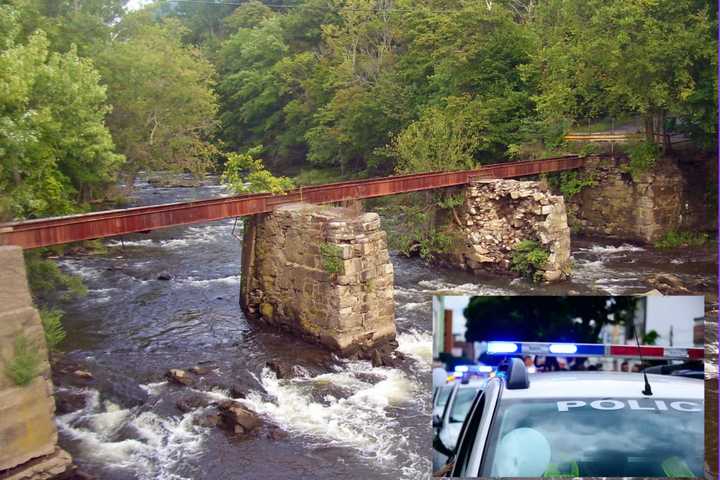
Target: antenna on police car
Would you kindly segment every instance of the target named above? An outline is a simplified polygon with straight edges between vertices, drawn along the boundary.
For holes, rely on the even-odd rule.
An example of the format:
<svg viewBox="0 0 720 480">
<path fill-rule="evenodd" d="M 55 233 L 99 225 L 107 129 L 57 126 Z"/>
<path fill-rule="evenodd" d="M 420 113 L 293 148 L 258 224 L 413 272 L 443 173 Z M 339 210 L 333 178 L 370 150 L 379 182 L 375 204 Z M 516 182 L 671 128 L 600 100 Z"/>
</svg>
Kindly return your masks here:
<svg viewBox="0 0 720 480">
<path fill-rule="evenodd" d="M 643 367 L 643 372 L 645 387 L 642 393 L 647 396 L 651 396 L 653 395 L 651 387 L 648 380 L 646 373 Z M 635 337 L 639 355 L 642 365 L 644 362 L 642 355 L 642 350 L 640 347 L 638 336 L 637 327 L 635 330 Z"/>
</svg>

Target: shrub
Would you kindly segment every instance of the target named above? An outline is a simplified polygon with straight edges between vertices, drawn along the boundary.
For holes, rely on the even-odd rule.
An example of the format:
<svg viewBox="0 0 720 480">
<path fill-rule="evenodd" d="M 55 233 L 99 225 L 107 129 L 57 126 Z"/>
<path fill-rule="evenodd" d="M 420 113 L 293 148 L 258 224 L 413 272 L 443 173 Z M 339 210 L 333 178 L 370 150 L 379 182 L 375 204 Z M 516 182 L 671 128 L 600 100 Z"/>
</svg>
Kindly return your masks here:
<svg viewBox="0 0 720 480">
<path fill-rule="evenodd" d="M 511 270 L 512 270 L 524 276 L 533 282 L 538 282 L 542 280 L 543 270 L 549 257 L 549 252 L 541 248 L 537 242 L 530 240 L 524 240 L 514 245 L 511 261 Z"/>
<path fill-rule="evenodd" d="M 83 296 L 87 294 L 87 290 L 80 277 L 62 272 L 56 263 L 51 260 L 43 258 L 42 253 L 38 251 L 30 251 L 25 253 L 25 257 L 28 281 L 31 290 L 35 297 L 52 292 L 59 291 L 64 291 L 64 296 Z"/>
<path fill-rule="evenodd" d="M 6 366 L 6 373 L 13 381 L 17 386 L 27 386 L 38 374 L 41 363 L 41 359 L 36 346 L 24 335 L 19 335 L 15 340 L 14 351 L 14 355 Z"/>
<path fill-rule="evenodd" d="M 653 168 L 660 151 L 659 146 L 652 142 L 643 142 L 629 146 L 628 149 L 629 162 L 623 169 L 630 174 L 635 181 L 640 174 L 647 172 Z"/>
<path fill-rule="evenodd" d="M 49 309 L 51 310 L 41 309 L 40 313 L 46 341 L 47 345 L 49 351 L 55 351 L 57 347 L 66 337 L 66 333 L 62 324 L 62 320 L 63 312 L 56 309 Z"/>
<path fill-rule="evenodd" d="M 342 249 L 340 246 L 328 243 L 324 243 L 320 245 L 320 252 L 324 270 L 331 274 L 342 274 L 344 270 L 342 256 Z"/>
<path fill-rule="evenodd" d="M 578 174 L 578 171 L 566 171 L 549 177 L 550 183 L 558 189 L 563 195 L 566 200 L 570 199 L 575 195 L 579 193 L 584 189 L 595 185 L 595 181 L 592 175 L 587 176 Z"/>
<path fill-rule="evenodd" d="M 676 248 L 685 246 L 694 247 L 705 245 L 709 240 L 709 235 L 705 233 L 685 232 L 677 231 L 669 231 L 660 239 L 654 243 L 655 248 L 664 249 Z"/>
</svg>

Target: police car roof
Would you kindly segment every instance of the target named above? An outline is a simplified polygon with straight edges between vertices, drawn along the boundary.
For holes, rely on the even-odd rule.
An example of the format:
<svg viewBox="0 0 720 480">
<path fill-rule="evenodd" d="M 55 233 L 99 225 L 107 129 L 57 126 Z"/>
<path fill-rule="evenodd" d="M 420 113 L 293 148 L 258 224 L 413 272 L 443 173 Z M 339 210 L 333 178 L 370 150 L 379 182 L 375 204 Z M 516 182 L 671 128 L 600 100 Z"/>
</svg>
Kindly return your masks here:
<svg viewBox="0 0 720 480">
<path fill-rule="evenodd" d="M 695 379 L 673 376 L 648 374 L 648 378 L 653 393 L 652 397 L 646 397 L 641 393 L 644 388 L 644 382 L 642 373 L 614 372 L 546 372 L 529 375 L 530 381 L 529 388 L 512 390 L 506 388 L 502 395 L 503 399 L 578 398 L 617 398 L 688 399 L 702 400 L 704 396 L 704 381 Z"/>
</svg>

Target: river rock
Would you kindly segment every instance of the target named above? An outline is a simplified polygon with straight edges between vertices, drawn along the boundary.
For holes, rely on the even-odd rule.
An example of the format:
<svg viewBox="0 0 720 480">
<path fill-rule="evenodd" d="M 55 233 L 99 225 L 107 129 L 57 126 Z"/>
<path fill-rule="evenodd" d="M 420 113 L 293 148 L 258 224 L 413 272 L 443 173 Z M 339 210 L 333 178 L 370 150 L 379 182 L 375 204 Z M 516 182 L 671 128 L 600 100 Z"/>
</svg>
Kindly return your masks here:
<svg viewBox="0 0 720 480">
<path fill-rule="evenodd" d="M 187 372 L 181 369 L 170 369 L 164 376 L 172 383 L 183 386 L 187 386 L 193 383 L 192 379 Z"/>
<path fill-rule="evenodd" d="M 193 418 L 193 424 L 203 427 L 207 428 L 219 426 L 222 420 L 219 411 L 214 409 L 209 411 L 204 412 L 198 415 Z"/>
<path fill-rule="evenodd" d="M 90 380 L 94 378 L 91 372 L 84 370 L 82 370 L 78 369 L 78 370 L 73 371 L 73 375 L 76 377 L 87 380 Z"/>
<path fill-rule="evenodd" d="M 208 374 L 210 371 L 209 367 L 199 366 L 200 365 L 192 367 L 188 370 L 195 375 L 204 375 Z"/>
<path fill-rule="evenodd" d="M 246 398 L 246 394 L 244 389 L 240 386 L 238 385 L 232 385 L 229 390 L 229 394 L 231 398 L 235 399 L 240 398 Z"/>
<path fill-rule="evenodd" d="M 266 366 L 275 373 L 278 379 L 285 379 L 294 377 L 294 372 L 292 366 L 279 360 L 273 360 L 266 362 Z"/>
<path fill-rule="evenodd" d="M 160 273 L 156 278 L 157 280 L 164 281 L 168 281 L 172 279 L 173 278 L 172 275 L 166 272 L 162 272 L 164 273 Z"/>
<path fill-rule="evenodd" d="M 70 392 L 66 390 L 58 390 L 55 393 L 56 415 L 61 415 L 80 410 L 86 407 L 86 397 L 82 394 Z"/>
<path fill-rule="evenodd" d="M 209 402 L 206 398 L 200 395 L 190 395 L 183 397 L 176 401 L 176 406 L 181 412 L 186 413 L 207 406 Z"/>
<path fill-rule="evenodd" d="M 260 427 L 262 423 L 257 414 L 238 403 L 233 401 L 225 401 L 218 404 L 220 415 L 222 421 L 221 426 L 232 433 L 245 435 L 251 433 Z"/>
<path fill-rule="evenodd" d="M 284 439 L 288 437 L 288 433 L 280 428 L 278 427 L 271 427 L 267 434 L 267 438 L 271 439 L 276 441 Z"/>
<path fill-rule="evenodd" d="M 662 273 L 654 274 L 647 278 L 647 282 L 654 288 L 665 294 L 687 294 L 691 291 L 685 286 L 680 278 L 672 274 Z"/>
</svg>

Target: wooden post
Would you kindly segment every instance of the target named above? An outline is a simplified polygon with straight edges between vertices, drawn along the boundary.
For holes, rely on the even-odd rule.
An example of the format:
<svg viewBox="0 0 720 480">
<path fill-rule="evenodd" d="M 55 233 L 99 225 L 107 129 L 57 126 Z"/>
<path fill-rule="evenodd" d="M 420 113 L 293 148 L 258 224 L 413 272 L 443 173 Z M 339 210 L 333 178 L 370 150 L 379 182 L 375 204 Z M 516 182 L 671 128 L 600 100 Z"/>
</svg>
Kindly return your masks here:
<svg viewBox="0 0 720 480">
<path fill-rule="evenodd" d="M 453 341 L 452 326 L 453 311 L 447 308 L 444 312 L 444 351 L 450 353 L 452 352 L 453 345 Z"/>
</svg>

